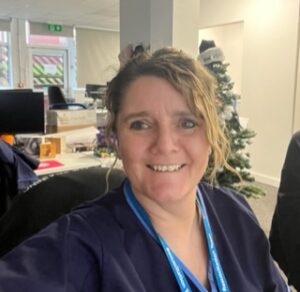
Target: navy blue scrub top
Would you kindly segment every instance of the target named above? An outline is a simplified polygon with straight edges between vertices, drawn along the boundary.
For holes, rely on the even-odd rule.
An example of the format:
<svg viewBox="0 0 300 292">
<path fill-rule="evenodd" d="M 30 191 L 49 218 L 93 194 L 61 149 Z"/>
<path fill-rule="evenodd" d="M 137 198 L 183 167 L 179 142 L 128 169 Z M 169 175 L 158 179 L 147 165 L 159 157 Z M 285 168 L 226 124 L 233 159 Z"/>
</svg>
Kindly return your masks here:
<svg viewBox="0 0 300 292">
<path fill-rule="evenodd" d="M 103 197 L 87 203 L 75 209 L 71 213 L 60 218 L 4 256 L 0 261 L 0 292 L 49 292 L 76 291 L 97 292 L 101 291 L 118 292 L 133 292 L 179 291 L 178 285 L 162 249 L 148 233 L 129 207 L 124 196 L 122 186 Z M 287 286 L 279 274 L 270 255 L 268 241 L 249 206 L 244 198 L 230 190 L 222 188 L 214 188 L 202 182 L 199 186 L 204 199 L 220 261 L 230 289 L 234 292 L 279 291 L 287 291 Z M 196 287 L 189 281 L 191 288 L 196 291 Z"/>
</svg>

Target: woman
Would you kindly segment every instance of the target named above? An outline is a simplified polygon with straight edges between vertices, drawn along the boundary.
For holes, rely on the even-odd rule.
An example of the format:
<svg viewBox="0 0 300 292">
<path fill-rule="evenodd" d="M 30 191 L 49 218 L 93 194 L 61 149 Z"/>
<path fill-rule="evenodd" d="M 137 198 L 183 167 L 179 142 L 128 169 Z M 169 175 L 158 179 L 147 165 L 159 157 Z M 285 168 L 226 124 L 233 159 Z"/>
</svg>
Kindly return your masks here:
<svg viewBox="0 0 300 292">
<path fill-rule="evenodd" d="M 215 188 L 200 181 L 206 169 L 210 154 L 214 165 L 212 177 L 219 167 L 229 167 L 226 162 L 226 140 L 219 126 L 215 106 L 215 82 L 201 65 L 180 51 L 173 49 L 161 49 L 153 54 L 143 53 L 134 58 L 122 67 L 116 77 L 110 82 L 107 94 L 107 107 L 110 113 L 108 137 L 113 131 L 116 135 L 115 146 L 119 157 L 122 161 L 127 178 L 122 185 L 102 198 L 78 208 L 68 215 L 61 218 L 5 256 L 0 263 L 0 291 L 16 291 L 16 287 L 24 287 L 21 291 L 139 291 L 287 291 L 287 287 L 276 269 L 270 256 L 268 242 L 249 207 L 241 196 L 227 189 Z"/>
</svg>

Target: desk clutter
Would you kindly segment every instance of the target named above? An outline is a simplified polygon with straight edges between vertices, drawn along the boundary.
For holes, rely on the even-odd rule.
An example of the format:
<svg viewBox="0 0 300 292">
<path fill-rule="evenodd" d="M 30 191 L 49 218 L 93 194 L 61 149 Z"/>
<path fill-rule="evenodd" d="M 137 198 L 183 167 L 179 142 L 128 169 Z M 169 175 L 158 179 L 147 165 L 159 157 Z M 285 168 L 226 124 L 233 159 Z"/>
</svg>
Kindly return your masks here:
<svg viewBox="0 0 300 292">
<path fill-rule="evenodd" d="M 110 137 L 111 143 L 108 145 L 106 137 L 105 128 L 106 127 L 100 127 L 98 128 L 98 132 L 96 135 L 97 139 L 96 146 L 94 149 L 94 155 L 102 158 L 113 157 L 117 156 L 116 155 L 114 148 L 112 146 L 109 145 L 113 145 L 115 144 L 115 139 L 117 138 L 113 135 Z"/>
<path fill-rule="evenodd" d="M 37 157 L 41 159 L 53 159 L 59 154 L 85 152 L 93 152 L 95 156 L 103 158 L 115 157 L 115 152 L 107 143 L 105 137 L 105 129 L 108 117 L 107 110 L 103 109 L 82 109 L 72 110 L 68 109 L 52 110 L 47 110 L 45 121 L 46 134 L 19 134 L 15 136 L 16 145 L 20 150 L 29 155 Z"/>
<path fill-rule="evenodd" d="M 97 136 L 98 131 L 96 127 L 86 127 L 80 129 L 69 131 L 55 133 L 43 135 L 16 135 L 16 146 L 20 149 L 25 153 L 32 156 L 37 156 L 40 158 L 54 158 L 56 154 L 71 153 L 86 151 L 93 151 L 97 144 Z"/>
<path fill-rule="evenodd" d="M 122 169 L 122 160 L 117 160 L 114 152 L 111 148 L 107 147 L 103 139 L 104 129 L 99 132 L 99 130 L 93 127 L 82 129 L 71 131 L 46 135 L 42 137 L 22 137 L 23 148 L 19 149 L 23 152 L 29 151 L 31 157 L 33 152 L 38 159 L 39 157 L 40 163 L 39 168 L 34 171 L 39 177 L 59 172 L 66 171 L 93 166 L 100 165 L 103 167 L 110 167 L 114 164 L 116 168 Z M 41 151 L 45 145 L 55 145 L 54 143 L 58 143 L 54 147 L 58 147 L 55 156 L 49 155 Z M 17 139 L 19 144 L 21 139 L 19 136 Z"/>
<path fill-rule="evenodd" d="M 73 130 L 43 135 L 29 135 L 31 134 L 16 135 L 15 141 L 18 148 L 28 155 L 37 157 L 44 159 L 55 158 L 57 154 L 72 153 L 84 152 L 89 151 L 94 153 L 94 155 L 102 158 L 115 157 L 115 152 L 113 148 L 109 146 L 106 140 L 104 127 L 97 128 L 93 126 Z M 113 144 L 115 137 L 111 137 Z"/>
</svg>

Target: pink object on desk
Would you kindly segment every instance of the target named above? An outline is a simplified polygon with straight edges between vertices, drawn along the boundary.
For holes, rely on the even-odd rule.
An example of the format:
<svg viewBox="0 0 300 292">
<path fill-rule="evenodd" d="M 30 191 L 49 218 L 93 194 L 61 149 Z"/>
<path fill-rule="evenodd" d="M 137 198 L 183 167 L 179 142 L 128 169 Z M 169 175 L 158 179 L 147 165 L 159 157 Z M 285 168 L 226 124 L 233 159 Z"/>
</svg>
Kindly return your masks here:
<svg viewBox="0 0 300 292">
<path fill-rule="evenodd" d="M 65 165 L 55 160 L 44 160 L 46 161 L 41 161 L 37 169 L 38 170 L 46 169 L 51 168 L 62 166 Z"/>
</svg>

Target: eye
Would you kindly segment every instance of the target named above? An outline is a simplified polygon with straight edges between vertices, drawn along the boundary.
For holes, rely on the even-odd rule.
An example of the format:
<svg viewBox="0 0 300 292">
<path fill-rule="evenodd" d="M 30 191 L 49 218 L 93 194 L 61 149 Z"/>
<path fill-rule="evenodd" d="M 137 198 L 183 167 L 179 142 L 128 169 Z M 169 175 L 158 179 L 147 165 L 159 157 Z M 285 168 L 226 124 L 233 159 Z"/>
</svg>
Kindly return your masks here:
<svg viewBox="0 0 300 292">
<path fill-rule="evenodd" d="M 130 129 L 139 130 L 148 129 L 149 127 L 149 125 L 142 121 L 132 121 L 134 122 L 130 123 Z"/>
<path fill-rule="evenodd" d="M 184 120 L 180 121 L 180 126 L 183 128 L 187 129 L 191 129 L 197 126 L 197 124 L 194 120 L 188 119 L 182 119 Z"/>
</svg>

